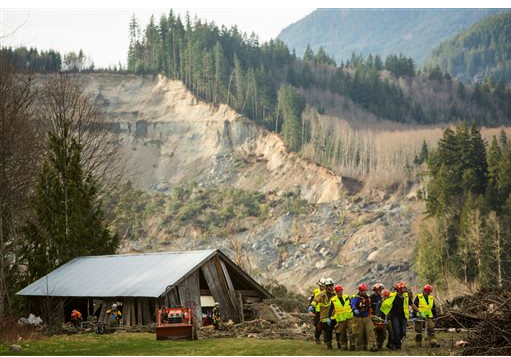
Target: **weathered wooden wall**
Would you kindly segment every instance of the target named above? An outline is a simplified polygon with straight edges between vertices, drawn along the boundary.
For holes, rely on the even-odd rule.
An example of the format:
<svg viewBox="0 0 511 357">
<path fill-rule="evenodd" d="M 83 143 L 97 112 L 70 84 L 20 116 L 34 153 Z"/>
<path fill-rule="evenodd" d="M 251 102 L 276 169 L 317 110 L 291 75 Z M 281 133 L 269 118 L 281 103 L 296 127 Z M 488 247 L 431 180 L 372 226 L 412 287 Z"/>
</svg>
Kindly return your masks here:
<svg viewBox="0 0 511 357">
<path fill-rule="evenodd" d="M 213 297 L 216 302 L 219 302 L 220 306 L 220 311 L 224 319 L 230 319 L 236 322 L 240 322 L 239 309 L 238 302 L 235 293 L 231 294 L 231 289 L 229 285 L 231 285 L 233 292 L 232 282 L 228 274 L 227 269 L 222 269 L 222 263 L 219 258 L 215 256 L 201 267 L 203 273 Z"/>
<path fill-rule="evenodd" d="M 193 318 L 194 324 L 194 329 L 196 329 L 202 325 L 202 315 L 200 299 L 199 271 L 197 270 L 189 276 L 183 281 L 178 285 L 179 295 L 181 299 L 181 302 L 184 307 L 192 308 L 194 314 Z"/>
</svg>

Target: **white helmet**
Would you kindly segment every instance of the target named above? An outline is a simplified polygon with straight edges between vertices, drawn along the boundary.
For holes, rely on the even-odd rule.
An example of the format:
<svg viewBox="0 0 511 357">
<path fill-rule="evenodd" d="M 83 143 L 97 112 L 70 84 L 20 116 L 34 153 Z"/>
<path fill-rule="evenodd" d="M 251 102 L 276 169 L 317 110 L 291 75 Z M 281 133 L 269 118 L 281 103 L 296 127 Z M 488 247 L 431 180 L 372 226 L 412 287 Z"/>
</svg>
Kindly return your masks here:
<svg viewBox="0 0 511 357">
<path fill-rule="evenodd" d="M 320 286 L 324 286 L 325 284 L 326 279 L 324 278 L 322 278 L 318 280 L 317 284 Z"/>
<path fill-rule="evenodd" d="M 117 305 L 115 303 L 113 304 L 112 305 L 112 309 L 117 309 Z"/>
<path fill-rule="evenodd" d="M 334 283 L 333 279 L 329 278 L 326 278 L 325 281 L 324 285 L 326 286 L 330 285 L 334 285 Z"/>
<path fill-rule="evenodd" d="M 377 283 L 373 285 L 372 289 L 373 291 L 382 290 L 384 289 L 384 285 L 380 283 Z"/>
</svg>

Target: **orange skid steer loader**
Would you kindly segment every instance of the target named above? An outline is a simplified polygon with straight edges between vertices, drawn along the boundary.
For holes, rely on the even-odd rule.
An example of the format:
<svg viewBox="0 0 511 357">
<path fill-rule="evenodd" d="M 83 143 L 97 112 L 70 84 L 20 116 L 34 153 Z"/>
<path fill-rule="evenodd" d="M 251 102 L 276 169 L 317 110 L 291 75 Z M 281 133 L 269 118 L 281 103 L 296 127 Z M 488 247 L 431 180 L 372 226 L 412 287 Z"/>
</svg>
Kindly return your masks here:
<svg viewBox="0 0 511 357">
<path fill-rule="evenodd" d="M 173 339 L 197 339 L 197 330 L 194 324 L 192 308 L 178 307 L 165 308 L 165 307 L 157 310 L 157 321 L 158 325 L 156 329 L 156 340 Z"/>
</svg>

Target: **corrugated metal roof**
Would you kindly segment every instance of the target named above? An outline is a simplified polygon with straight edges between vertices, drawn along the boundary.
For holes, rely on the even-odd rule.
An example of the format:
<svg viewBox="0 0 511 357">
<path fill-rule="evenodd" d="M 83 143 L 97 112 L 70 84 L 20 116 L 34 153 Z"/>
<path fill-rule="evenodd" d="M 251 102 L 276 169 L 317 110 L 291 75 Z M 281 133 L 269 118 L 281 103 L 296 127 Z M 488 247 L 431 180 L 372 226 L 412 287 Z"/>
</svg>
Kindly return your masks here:
<svg viewBox="0 0 511 357">
<path fill-rule="evenodd" d="M 93 256 L 76 258 L 43 277 L 17 293 L 18 295 L 31 296 L 38 296 L 42 295 L 72 297 L 158 297 L 165 292 L 167 287 L 175 284 L 186 275 L 197 267 L 214 254 L 218 250 L 201 250 L 199 251 L 152 253 L 147 254 L 127 255 Z"/>
</svg>

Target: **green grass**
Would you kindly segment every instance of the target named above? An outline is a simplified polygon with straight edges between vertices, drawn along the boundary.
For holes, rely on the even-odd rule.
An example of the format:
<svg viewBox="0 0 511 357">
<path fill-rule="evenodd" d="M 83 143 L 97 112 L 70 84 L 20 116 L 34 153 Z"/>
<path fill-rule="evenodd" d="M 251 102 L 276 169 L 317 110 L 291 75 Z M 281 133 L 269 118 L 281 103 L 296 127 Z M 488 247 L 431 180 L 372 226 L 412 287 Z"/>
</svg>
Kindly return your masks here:
<svg viewBox="0 0 511 357">
<path fill-rule="evenodd" d="M 288 340 L 274 340 L 251 338 L 225 338 L 191 341 L 186 340 L 172 341 L 156 341 L 155 334 L 147 333 L 118 333 L 110 335 L 83 334 L 77 335 L 48 337 L 39 340 L 22 343 L 23 351 L 18 355 L 264 355 L 316 355 L 320 356 L 329 355 L 371 355 L 371 352 L 351 352 L 337 350 L 327 351 L 324 345 L 317 345 L 312 341 Z M 434 349 L 424 348 L 414 348 L 413 343 L 413 334 L 409 334 L 407 343 L 410 347 L 403 347 L 402 351 L 392 351 L 385 350 L 374 353 L 375 356 L 388 355 L 449 355 L 449 349 L 451 345 L 451 335 L 443 333 L 437 338 L 443 347 Z M 9 355 L 9 344 L 0 344 L 0 355 Z M 454 336 L 455 340 L 461 336 Z"/>
</svg>

